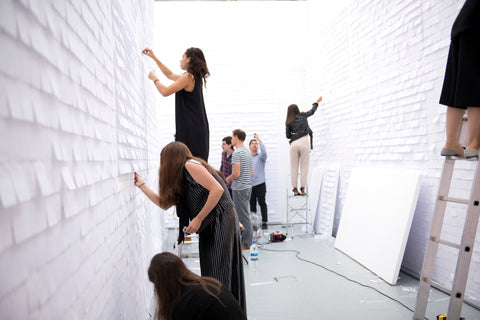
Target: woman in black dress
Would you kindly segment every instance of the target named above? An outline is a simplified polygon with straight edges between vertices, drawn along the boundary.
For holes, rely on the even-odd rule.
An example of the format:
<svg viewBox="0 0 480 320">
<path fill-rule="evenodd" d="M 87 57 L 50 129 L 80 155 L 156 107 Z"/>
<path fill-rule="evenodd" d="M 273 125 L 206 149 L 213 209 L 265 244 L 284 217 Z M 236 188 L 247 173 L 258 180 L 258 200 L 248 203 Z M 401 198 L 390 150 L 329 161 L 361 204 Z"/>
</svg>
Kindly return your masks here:
<svg viewBox="0 0 480 320">
<path fill-rule="evenodd" d="M 480 0 L 467 0 L 464 4 L 453 25 L 451 33 L 451 41 L 441 96 L 440 103 L 448 106 L 446 116 L 446 143 L 441 152 L 441 156 L 457 156 L 469 158 L 478 157 L 480 146 Z M 459 142 L 458 134 L 465 108 L 468 113 L 468 139 L 465 151 Z"/>
<path fill-rule="evenodd" d="M 154 256 L 151 261 L 148 271 L 149 280 L 153 283 L 158 300 L 157 319 L 188 320 L 194 319 L 203 320 L 245 320 L 246 317 L 238 302 L 228 290 L 218 281 L 212 278 L 206 277 L 201 277 L 189 270 L 178 256 L 168 252 L 164 252 Z"/>
<path fill-rule="evenodd" d="M 176 211 L 179 218 L 179 244 L 184 238 L 184 233 L 199 233 L 199 248 L 201 275 L 211 277 L 220 281 L 236 297 L 246 314 L 246 305 L 239 225 L 232 200 L 220 174 L 203 160 L 199 158 L 194 158 L 186 145 L 180 142 L 171 142 L 162 149 L 160 157 L 159 182 L 159 194 L 156 193 L 146 186 L 144 181 L 140 175 L 135 174 L 135 185 L 155 204 L 165 210 L 176 204 Z"/>
<path fill-rule="evenodd" d="M 142 52 L 153 59 L 166 77 L 174 82 L 170 85 L 166 86 L 160 82 L 157 76 L 153 71 L 149 73 L 149 77 L 154 83 L 159 92 L 165 97 L 175 93 L 175 118 L 176 126 L 175 141 L 183 142 L 190 150 L 194 156 L 199 157 L 208 162 L 209 148 L 209 125 L 205 109 L 202 86 L 206 83 L 206 78 L 210 75 L 204 55 L 201 49 L 191 47 L 186 50 L 180 61 L 180 65 L 181 69 L 187 71 L 181 75 L 175 74 L 160 61 L 155 55 L 152 49 L 146 48 Z"/>
</svg>

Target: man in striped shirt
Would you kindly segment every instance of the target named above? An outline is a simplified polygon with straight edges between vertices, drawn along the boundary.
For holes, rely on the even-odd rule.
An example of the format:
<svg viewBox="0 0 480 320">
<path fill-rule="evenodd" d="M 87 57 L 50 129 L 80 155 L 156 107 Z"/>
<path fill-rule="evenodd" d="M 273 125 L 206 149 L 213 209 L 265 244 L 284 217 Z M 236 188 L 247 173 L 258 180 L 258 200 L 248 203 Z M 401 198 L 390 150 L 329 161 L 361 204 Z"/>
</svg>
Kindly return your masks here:
<svg viewBox="0 0 480 320">
<path fill-rule="evenodd" d="M 244 145 L 246 134 L 242 129 L 237 129 L 232 132 L 232 144 L 236 149 L 232 155 L 232 163 L 233 171 L 231 175 L 226 178 L 227 183 L 232 183 L 232 189 L 233 199 L 238 217 L 244 228 L 241 237 L 242 249 L 246 250 L 249 249 L 252 242 L 253 231 L 249 214 L 249 201 L 251 193 L 251 178 L 254 172 L 253 170 L 252 157 L 249 150 Z"/>
</svg>

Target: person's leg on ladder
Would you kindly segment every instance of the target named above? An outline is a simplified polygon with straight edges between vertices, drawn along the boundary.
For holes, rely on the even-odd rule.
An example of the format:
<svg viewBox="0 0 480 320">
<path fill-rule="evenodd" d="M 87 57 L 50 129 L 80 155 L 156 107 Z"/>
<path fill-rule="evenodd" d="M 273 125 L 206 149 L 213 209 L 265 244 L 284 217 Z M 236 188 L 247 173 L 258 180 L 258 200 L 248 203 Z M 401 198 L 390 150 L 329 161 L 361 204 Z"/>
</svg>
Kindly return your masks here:
<svg viewBox="0 0 480 320">
<path fill-rule="evenodd" d="M 477 151 L 477 155 L 480 148 L 480 107 L 468 107 L 468 115 L 467 113 L 468 119 L 468 140 L 467 144 L 466 149 L 471 150 Z"/>
<path fill-rule="evenodd" d="M 291 178 L 291 182 L 293 189 L 294 195 L 298 195 L 299 193 L 297 188 L 298 180 L 298 175 L 299 161 L 300 153 L 298 149 L 298 140 L 294 140 L 296 141 L 293 141 L 290 147 L 290 156 Z"/>
<path fill-rule="evenodd" d="M 452 107 L 448 107 L 446 114 L 446 139 L 445 148 L 453 150 L 457 155 L 463 156 L 464 152 L 463 148 L 460 144 L 459 139 L 459 132 L 462 120 L 465 110 L 463 109 Z"/>
<path fill-rule="evenodd" d="M 305 188 L 307 183 L 309 167 L 310 151 L 309 139 L 305 139 L 305 143 L 302 147 L 300 158 L 301 181 L 301 190 L 303 190 L 302 194 L 304 195 L 306 194 L 306 190 Z"/>
</svg>

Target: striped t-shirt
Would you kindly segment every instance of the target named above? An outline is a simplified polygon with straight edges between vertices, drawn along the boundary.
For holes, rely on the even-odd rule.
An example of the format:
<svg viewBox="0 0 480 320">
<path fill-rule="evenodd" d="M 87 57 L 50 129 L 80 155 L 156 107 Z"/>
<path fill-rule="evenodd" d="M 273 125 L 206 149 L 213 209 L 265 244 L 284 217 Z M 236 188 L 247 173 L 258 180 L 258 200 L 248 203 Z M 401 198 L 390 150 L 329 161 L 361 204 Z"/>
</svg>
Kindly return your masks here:
<svg viewBox="0 0 480 320">
<path fill-rule="evenodd" d="M 246 147 L 242 146 L 234 151 L 232 155 L 232 165 L 233 173 L 235 170 L 235 163 L 240 163 L 240 176 L 232 182 L 232 190 L 241 190 L 251 188 L 252 159 L 250 151 Z"/>
</svg>

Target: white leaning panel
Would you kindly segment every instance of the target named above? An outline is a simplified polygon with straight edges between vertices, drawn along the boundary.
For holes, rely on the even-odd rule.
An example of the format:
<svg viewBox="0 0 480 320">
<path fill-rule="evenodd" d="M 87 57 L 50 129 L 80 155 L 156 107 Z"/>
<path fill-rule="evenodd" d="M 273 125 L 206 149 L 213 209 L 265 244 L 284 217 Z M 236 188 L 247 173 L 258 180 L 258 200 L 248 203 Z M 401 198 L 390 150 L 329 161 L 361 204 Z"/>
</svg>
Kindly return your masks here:
<svg viewBox="0 0 480 320">
<path fill-rule="evenodd" d="M 415 171 L 392 169 L 366 168 L 355 168 L 351 175 L 335 243 L 335 247 L 355 260 L 392 285 L 396 284 L 406 244 L 421 185 L 421 174 Z"/>
</svg>

